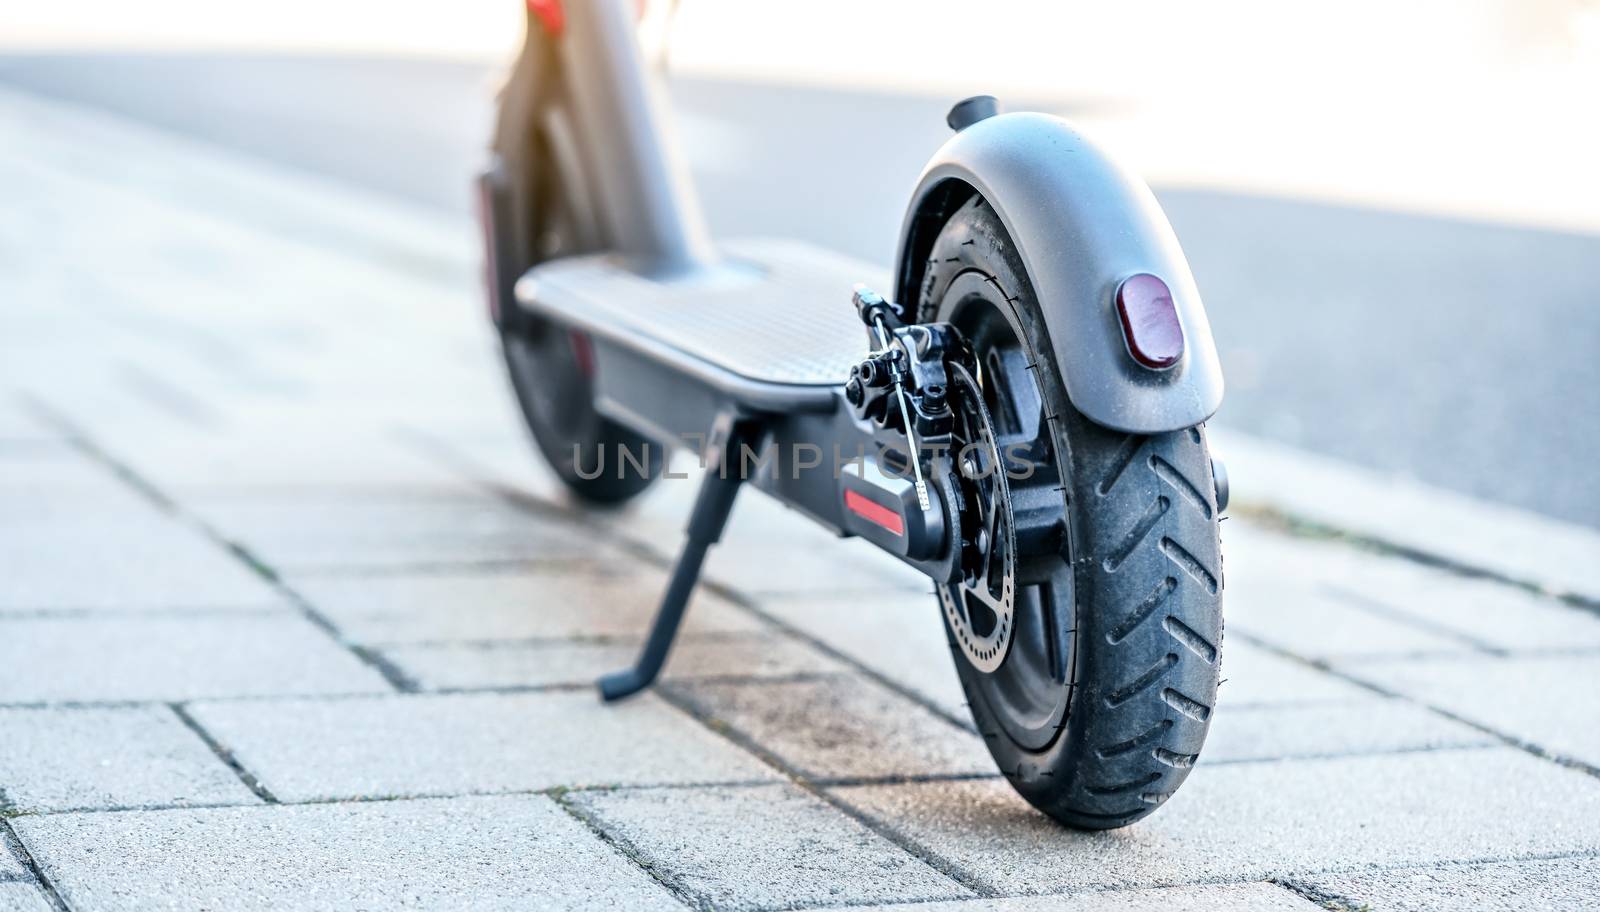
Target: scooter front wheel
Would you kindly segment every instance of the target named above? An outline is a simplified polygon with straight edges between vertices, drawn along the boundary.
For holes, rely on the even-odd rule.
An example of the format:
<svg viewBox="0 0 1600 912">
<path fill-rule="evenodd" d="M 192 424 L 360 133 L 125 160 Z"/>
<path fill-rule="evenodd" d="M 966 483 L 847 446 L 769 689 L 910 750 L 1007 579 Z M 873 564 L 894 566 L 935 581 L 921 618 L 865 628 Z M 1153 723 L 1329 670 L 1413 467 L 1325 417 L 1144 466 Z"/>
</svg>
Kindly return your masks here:
<svg viewBox="0 0 1600 912">
<path fill-rule="evenodd" d="M 597 411 L 594 394 L 592 350 L 587 336 L 531 314 L 501 320 L 500 337 L 509 379 L 527 426 L 537 446 L 558 479 L 579 499 L 594 504 L 617 504 L 631 499 L 651 484 L 663 460 L 661 447 Z M 552 128 L 565 123 L 562 113 L 542 99 L 557 80 L 554 71 L 554 48 L 548 36 L 531 21 L 526 43 L 502 95 L 493 148 L 501 166 L 500 182 L 508 204 L 494 228 L 506 238 L 507 269 L 513 277 L 546 260 L 600 249 L 604 246 L 580 193 L 588 184 L 576 153 L 561 138 L 571 132 Z M 625 452 L 644 465 L 642 472 L 621 457 Z"/>
<path fill-rule="evenodd" d="M 502 331 L 502 347 L 511 385 L 532 437 L 552 470 L 570 492 L 584 501 L 598 505 L 619 504 L 642 492 L 656 477 L 662 458 L 662 448 L 596 411 L 592 389 L 590 341 L 585 335 L 541 320 L 527 320 L 513 330 Z M 621 458 L 622 453 L 636 454 L 645 471 L 640 471 Z"/>
<path fill-rule="evenodd" d="M 1154 811 L 1183 783 L 1201 750 L 1216 698 L 1222 631 L 1218 509 L 1204 433 L 1199 427 L 1145 437 L 1114 432 L 1087 421 L 1070 403 L 1034 291 L 1013 242 L 987 202 L 974 197 L 951 216 L 934 245 L 917 309 L 920 321 L 948 321 L 960 329 L 978 357 L 977 379 L 998 447 L 1029 463 L 1029 476 L 1010 478 L 1001 515 L 983 518 L 988 548 L 1009 547 L 1004 625 L 956 583 L 940 596 L 951 647 L 974 721 L 1002 772 L 1026 800 L 1061 823 L 1089 830 L 1124 826 Z"/>
</svg>

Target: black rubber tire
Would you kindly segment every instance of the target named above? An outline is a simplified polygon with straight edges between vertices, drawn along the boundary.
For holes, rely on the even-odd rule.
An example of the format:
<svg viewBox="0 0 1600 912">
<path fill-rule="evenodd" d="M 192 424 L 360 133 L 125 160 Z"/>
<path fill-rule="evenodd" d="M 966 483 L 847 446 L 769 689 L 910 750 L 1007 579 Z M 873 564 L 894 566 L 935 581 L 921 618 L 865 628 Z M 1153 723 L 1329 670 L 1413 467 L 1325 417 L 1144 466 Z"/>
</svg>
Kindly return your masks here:
<svg viewBox="0 0 1600 912">
<path fill-rule="evenodd" d="M 531 320 L 516 330 L 502 332 L 502 347 L 510 381 L 531 436 L 551 469 L 573 495 L 592 506 L 621 505 L 646 489 L 658 476 L 663 456 L 663 446 L 600 414 L 594 407 L 591 380 L 578 363 L 579 357 L 563 355 L 559 347 L 588 344 L 586 339 L 570 338 L 564 328 L 538 324 Z M 620 456 L 624 449 L 646 464 L 642 474 Z M 574 460 L 582 460 L 583 473 Z"/>
<path fill-rule="evenodd" d="M 528 315 L 520 315 L 501 326 L 502 349 L 511 385 L 534 441 L 559 479 L 578 499 L 594 505 L 617 505 L 643 492 L 659 474 L 663 447 L 599 413 L 595 407 L 592 380 L 586 362 L 588 339 Z M 497 226 L 508 235 L 520 258 L 513 266 L 515 276 L 551 257 L 585 253 L 605 245 L 598 237 L 581 237 L 568 188 L 582 185 L 577 162 L 562 162 L 541 121 L 560 85 L 559 67 L 551 39 L 530 13 L 525 45 L 500 96 L 493 150 L 504 169 L 515 204 L 512 224 Z M 642 474 L 619 457 L 623 448 L 647 464 Z M 592 474 L 603 453 L 605 471 L 586 479 L 575 463 L 575 455 Z"/>
<path fill-rule="evenodd" d="M 1034 291 L 1019 257 L 999 218 L 982 198 L 973 198 L 951 216 L 933 246 L 918 304 L 918 320 L 940 319 L 946 291 L 960 275 L 975 271 L 997 286 L 1032 362 L 1045 409 L 1057 416 L 1051 436 L 1064 487 L 1065 533 L 1059 540 L 1071 581 L 1055 610 L 1072 621 L 1061 628 L 1071 638 L 1070 669 L 1061 680 L 1063 716 L 1052 740 L 1038 748 L 1017 743 L 987 697 L 983 673 L 970 665 L 951 637 L 951 646 L 974 719 L 1000 769 L 1026 801 L 1062 823 L 1082 829 L 1107 829 L 1130 824 L 1157 809 L 1185 779 L 1201 751 L 1214 705 L 1220 668 L 1222 567 L 1213 475 L 1203 430 L 1198 427 L 1152 436 L 1131 436 L 1091 424 L 1070 405 Z"/>
</svg>

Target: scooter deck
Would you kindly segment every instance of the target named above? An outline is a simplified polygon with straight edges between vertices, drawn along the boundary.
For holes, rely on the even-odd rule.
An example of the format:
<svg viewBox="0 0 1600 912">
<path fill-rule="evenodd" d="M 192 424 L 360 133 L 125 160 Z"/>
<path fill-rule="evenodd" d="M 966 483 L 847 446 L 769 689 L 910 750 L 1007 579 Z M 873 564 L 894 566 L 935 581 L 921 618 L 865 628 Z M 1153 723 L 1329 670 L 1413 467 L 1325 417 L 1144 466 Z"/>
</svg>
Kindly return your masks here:
<svg viewBox="0 0 1600 912">
<path fill-rule="evenodd" d="M 811 387 L 814 394 L 846 382 L 851 368 L 868 352 L 867 336 L 850 303 L 855 282 L 882 283 L 883 270 L 803 243 L 778 239 L 728 243 L 724 262 L 679 276 L 658 278 L 637 274 L 615 257 L 602 255 L 567 258 L 534 267 L 516 284 L 519 304 L 564 323 L 650 353 L 679 355 L 712 370 L 739 378 L 752 387 Z"/>
</svg>

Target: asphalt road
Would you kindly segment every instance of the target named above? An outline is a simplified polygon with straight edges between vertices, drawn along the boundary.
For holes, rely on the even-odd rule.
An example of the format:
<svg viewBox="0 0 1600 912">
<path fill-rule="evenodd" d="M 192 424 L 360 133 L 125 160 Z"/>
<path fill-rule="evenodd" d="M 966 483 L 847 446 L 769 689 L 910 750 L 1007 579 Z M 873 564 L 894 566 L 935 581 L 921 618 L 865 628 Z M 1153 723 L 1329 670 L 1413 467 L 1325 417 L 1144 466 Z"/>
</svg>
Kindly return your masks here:
<svg viewBox="0 0 1600 912">
<path fill-rule="evenodd" d="M 1224 193 L 1158 188 L 1205 294 L 1230 388 L 1218 422 L 1302 448 L 1600 528 L 1600 356 L 1600 237 Z M 0 84 L 109 110 L 255 156 L 329 175 L 458 214 L 468 211 L 467 181 L 479 158 L 490 114 L 490 73 L 483 67 L 453 63 L 298 57 L 83 55 L 0 56 Z M 944 138 L 945 99 L 677 79 L 671 88 L 710 221 L 718 235 L 789 234 L 884 264 L 890 260 L 905 196 L 928 153 Z M 1071 116 L 1073 105 L 1054 102 L 1035 106 Z"/>
</svg>

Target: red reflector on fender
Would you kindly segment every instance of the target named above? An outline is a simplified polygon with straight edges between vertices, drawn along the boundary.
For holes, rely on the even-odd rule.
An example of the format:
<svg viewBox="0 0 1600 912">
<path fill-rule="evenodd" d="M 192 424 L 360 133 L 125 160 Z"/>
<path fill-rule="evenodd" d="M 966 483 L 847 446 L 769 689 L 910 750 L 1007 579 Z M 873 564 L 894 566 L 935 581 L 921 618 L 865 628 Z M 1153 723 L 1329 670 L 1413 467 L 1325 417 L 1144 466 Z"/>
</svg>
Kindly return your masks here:
<svg viewBox="0 0 1600 912">
<path fill-rule="evenodd" d="M 898 512 L 879 504 L 852 490 L 845 490 L 844 495 L 844 502 L 847 509 L 880 527 L 898 536 L 904 534 L 904 520 Z"/>
<path fill-rule="evenodd" d="M 1158 277 L 1148 274 L 1137 274 L 1125 280 L 1116 293 L 1116 304 L 1129 354 L 1138 363 L 1155 371 L 1170 368 L 1181 359 L 1184 351 L 1183 333 L 1168 286 Z"/>
</svg>

